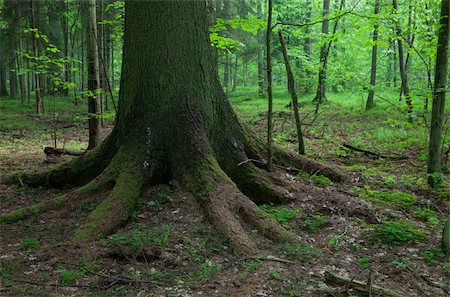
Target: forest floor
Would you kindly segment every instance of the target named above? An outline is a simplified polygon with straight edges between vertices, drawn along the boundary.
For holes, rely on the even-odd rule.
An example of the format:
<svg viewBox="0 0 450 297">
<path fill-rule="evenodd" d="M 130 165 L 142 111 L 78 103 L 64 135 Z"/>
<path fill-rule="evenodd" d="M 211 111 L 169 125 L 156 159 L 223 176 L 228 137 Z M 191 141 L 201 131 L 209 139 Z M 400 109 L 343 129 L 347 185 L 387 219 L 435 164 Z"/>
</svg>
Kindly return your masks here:
<svg viewBox="0 0 450 297">
<path fill-rule="evenodd" d="M 314 115 L 310 97 L 300 98 L 308 156 L 340 167 L 347 172 L 349 180 L 335 184 L 324 176 L 301 174 L 294 176 L 281 171 L 274 173 L 286 175 L 296 188 L 291 203 L 284 205 L 261 205 L 262 209 L 300 237 L 300 242 L 291 244 L 274 244 L 247 226 L 258 245 L 276 258 L 268 260 L 244 255 L 230 247 L 226 239 L 212 228 L 192 196 L 168 185 L 156 185 L 141 195 L 141 208 L 135 212 L 129 224 L 117 233 L 86 246 L 67 241 L 73 231 L 102 198 L 51 212 L 14 224 L 0 224 L 0 296 L 325 296 L 370 296 L 349 286 L 337 287 L 326 282 L 324 275 L 328 272 L 369 284 L 363 288 L 381 287 L 398 296 L 446 296 L 450 279 L 450 263 L 445 261 L 440 246 L 443 221 L 450 211 L 449 175 L 443 176 L 443 186 L 435 191 L 426 186 L 426 156 L 427 130 L 426 117 L 418 116 L 414 124 L 407 123 L 402 103 L 380 102 L 376 108 L 368 112 L 363 109 L 363 95 L 331 94 L 328 102 L 321 107 L 319 117 Z M 53 126 L 76 125 L 68 128 L 56 129 L 58 147 L 80 149 L 86 146 L 87 131 L 82 117 L 84 106 L 74 107 L 60 99 L 55 99 L 46 116 L 34 116 L 32 105 L 21 106 L 16 100 L 0 99 L 0 176 L 15 171 L 49 168 L 72 157 L 48 158 L 43 154 L 43 147 L 53 145 Z M 49 199 L 67 191 L 0 184 L 0 213 Z M 244 89 L 231 96 L 230 100 L 241 119 L 263 136 L 265 130 L 266 101 L 255 97 L 254 89 Z M 290 100 L 283 90 L 275 92 L 275 139 L 277 144 L 295 150 L 296 144 L 292 111 L 285 106 Z M 384 155 L 379 158 L 344 148 L 343 143 Z"/>
</svg>

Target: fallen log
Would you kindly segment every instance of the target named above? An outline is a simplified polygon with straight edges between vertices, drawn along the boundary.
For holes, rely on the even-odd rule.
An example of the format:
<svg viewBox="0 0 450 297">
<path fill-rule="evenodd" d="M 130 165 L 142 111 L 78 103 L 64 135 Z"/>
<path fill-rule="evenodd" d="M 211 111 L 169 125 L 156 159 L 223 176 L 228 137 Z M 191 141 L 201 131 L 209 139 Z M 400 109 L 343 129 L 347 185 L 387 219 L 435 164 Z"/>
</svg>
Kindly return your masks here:
<svg viewBox="0 0 450 297">
<path fill-rule="evenodd" d="M 44 152 L 47 156 L 52 155 L 62 155 L 81 156 L 83 155 L 87 152 L 83 150 L 81 151 L 70 150 L 61 148 L 45 147 L 44 150 Z"/>
<path fill-rule="evenodd" d="M 346 143 L 342 145 L 342 146 L 348 149 L 366 154 L 366 155 L 375 157 L 377 159 L 382 158 L 386 159 L 399 160 L 404 160 L 409 159 L 408 157 L 404 156 L 388 156 L 380 154 L 374 152 L 359 148 L 353 146 Z"/>
<path fill-rule="evenodd" d="M 361 292 L 368 293 L 370 292 L 376 296 L 397 297 L 403 297 L 404 295 L 399 294 L 391 291 L 391 290 L 383 288 L 378 286 L 367 284 L 366 282 L 350 279 L 346 277 L 334 274 L 330 272 L 326 271 L 324 276 L 325 278 L 325 283 L 329 285 L 336 286 L 345 286 L 356 290 Z"/>
</svg>

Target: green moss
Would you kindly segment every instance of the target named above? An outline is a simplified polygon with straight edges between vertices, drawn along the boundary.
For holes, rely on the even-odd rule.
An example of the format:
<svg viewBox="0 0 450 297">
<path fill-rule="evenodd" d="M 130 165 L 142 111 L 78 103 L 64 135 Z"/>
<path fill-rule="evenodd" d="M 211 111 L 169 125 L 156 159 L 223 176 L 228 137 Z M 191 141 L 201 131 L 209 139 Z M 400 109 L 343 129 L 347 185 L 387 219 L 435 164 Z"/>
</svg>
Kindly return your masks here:
<svg viewBox="0 0 450 297">
<path fill-rule="evenodd" d="M 97 225 L 93 224 L 85 224 L 79 227 L 75 232 L 73 236 L 73 240 L 77 242 L 80 242 L 85 243 L 90 241 L 94 239 L 97 235 L 98 228 Z"/>
</svg>

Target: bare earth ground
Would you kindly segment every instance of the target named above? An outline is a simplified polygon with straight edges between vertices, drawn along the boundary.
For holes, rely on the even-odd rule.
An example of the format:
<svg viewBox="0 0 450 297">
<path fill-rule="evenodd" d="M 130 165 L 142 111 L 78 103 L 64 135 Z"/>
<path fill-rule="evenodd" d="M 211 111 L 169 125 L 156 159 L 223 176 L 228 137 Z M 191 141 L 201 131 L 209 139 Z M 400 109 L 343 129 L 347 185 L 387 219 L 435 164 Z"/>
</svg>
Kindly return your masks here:
<svg viewBox="0 0 450 297">
<path fill-rule="evenodd" d="M 152 188 L 142 195 L 142 206 L 127 226 L 117 234 L 85 246 L 67 240 L 73 231 L 102 198 L 77 205 L 68 205 L 59 211 L 52 211 L 19 223 L 0 225 L 0 296 L 368 296 L 346 287 L 336 287 L 325 284 L 324 273 L 328 271 L 357 280 L 367 282 L 371 275 L 375 285 L 397 292 L 401 296 L 447 296 L 443 287 L 449 279 L 449 266 L 444 266 L 442 257 L 437 255 L 442 225 L 432 226 L 416 219 L 402 208 L 368 202 L 359 198 L 355 187 L 362 188 L 374 178 L 365 176 L 358 172 L 351 172 L 349 181 L 341 184 L 319 184 L 306 177 L 293 176 L 281 171 L 276 173 L 292 182 L 295 189 L 291 204 L 279 206 L 287 210 L 298 209 L 293 218 L 284 223 L 300 237 L 300 243 L 293 245 L 277 245 L 265 240 L 255 231 L 248 229 L 261 248 L 276 257 L 290 262 L 252 258 L 232 249 L 225 238 L 212 229 L 191 195 L 177 191 L 174 186 L 160 185 Z M 41 147 L 51 144 L 48 138 L 37 145 L 32 140 L 33 136 L 24 131 L 21 135 L 2 134 L 1 141 L 13 144 L 22 141 L 12 148 L 0 151 L 0 175 L 17 170 L 51 167 L 46 161 Z M 374 225 L 387 218 L 397 220 L 405 219 L 413 222 L 425 232 L 427 238 L 417 242 L 398 245 L 381 243 L 374 235 Z M 0 213 L 54 197 L 66 190 L 34 189 L 17 185 L 0 185 Z M 429 205 L 439 214 L 447 213 L 450 206 L 448 201 L 427 190 L 417 190 L 415 206 Z M 333 160 L 336 164 L 357 163 L 362 159 L 358 153 L 348 153 L 343 160 L 338 154 Z M 414 170 L 413 164 L 403 161 L 389 161 L 391 166 L 404 170 Z M 86 130 L 74 129 L 66 137 L 83 140 Z M 365 166 L 370 167 L 377 161 L 365 158 Z"/>
</svg>

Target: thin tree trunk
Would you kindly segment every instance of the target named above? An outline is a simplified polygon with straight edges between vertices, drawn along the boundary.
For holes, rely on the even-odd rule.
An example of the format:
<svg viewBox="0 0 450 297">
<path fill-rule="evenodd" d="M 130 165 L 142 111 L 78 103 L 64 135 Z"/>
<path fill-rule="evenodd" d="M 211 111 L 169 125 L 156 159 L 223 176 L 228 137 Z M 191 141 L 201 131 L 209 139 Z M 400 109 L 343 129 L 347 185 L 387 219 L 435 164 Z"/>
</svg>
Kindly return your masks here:
<svg viewBox="0 0 450 297">
<path fill-rule="evenodd" d="M 234 92 L 236 90 L 238 78 L 238 67 L 239 57 L 237 52 L 236 51 L 235 55 L 234 72 L 232 86 L 232 92 Z"/>
<path fill-rule="evenodd" d="M 396 24 L 396 30 L 398 49 L 398 54 L 399 66 L 402 84 L 402 90 L 405 97 L 405 100 L 408 107 L 408 122 L 412 123 L 413 121 L 412 113 L 413 113 L 412 97 L 411 97 L 406 69 L 404 55 L 402 36 L 402 32 L 401 27 L 399 22 L 397 20 Z M 398 15 L 398 4 L 397 0 L 393 0 L 394 14 Z"/>
<path fill-rule="evenodd" d="M 7 96 L 8 96 L 6 80 L 6 72 L 4 60 L 0 55 L 0 97 Z"/>
<path fill-rule="evenodd" d="M 326 100 L 326 73 L 327 55 L 328 57 L 327 48 L 328 42 L 323 42 L 325 43 L 321 46 L 320 55 L 320 65 L 318 79 L 318 83 L 316 95 L 314 99 L 315 102 L 322 103 L 323 100 Z M 323 0 L 323 13 L 322 13 L 324 20 L 322 23 L 322 35 L 327 36 L 329 32 L 329 22 L 328 18 L 330 7 L 330 0 Z"/>
<path fill-rule="evenodd" d="M 371 71 L 370 88 L 366 105 L 366 109 L 369 109 L 374 107 L 375 106 L 374 97 L 376 84 L 377 68 L 377 59 L 378 37 L 379 23 L 378 21 L 374 24 L 373 37 L 372 58 Z M 374 12 L 375 16 L 378 16 L 379 12 L 379 10 L 380 0 L 375 0 L 374 8 Z"/>
<path fill-rule="evenodd" d="M 106 86 L 106 75 L 105 71 L 100 70 L 105 68 L 104 63 L 104 38 L 105 40 L 104 32 L 104 23 L 103 25 L 104 17 L 104 0 L 98 1 L 99 5 L 98 9 L 99 13 L 99 18 L 97 24 L 98 33 L 98 37 L 96 41 L 98 47 L 99 67 L 100 87 L 101 91 L 100 95 L 100 112 L 101 116 L 100 118 L 101 126 L 105 128 L 104 117 L 105 104 Z"/>
<path fill-rule="evenodd" d="M 90 94 L 88 100 L 88 108 L 89 140 L 88 149 L 91 149 L 95 147 L 100 143 L 101 118 L 101 108 L 100 97 L 98 93 L 100 86 L 98 47 L 97 44 L 97 31 L 96 8 L 96 4 L 95 0 L 89 0 L 87 3 L 87 32 L 86 36 L 87 40 L 87 54 L 88 78 L 88 89 Z"/>
<path fill-rule="evenodd" d="M 37 71 L 37 65 L 35 65 L 34 70 L 34 84 L 36 100 L 36 113 L 38 114 L 42 113 L 43 109 L 43 101 L 41 96 L 40 77 L 39 73 Z M 32 24 L 33 28 L 38 28 L 38 22 L 39 8 L 37 3 L 36 0 L 30 0 L 31 4 L 32 16 Z M 33 54 L 36 58 L 39 54 L 38 43 L 38 40 L 33 36 L 32 35 Z"/>
<path fill-rule="evenodd" d="M 229 63 L 230 63 L 229 54 L 228 50 L 225 50 L 225 55 L 224 72 L 224 86 L 225 92 L 228 97 L 229 94 L 229 76 L 230 78 Z"/>
<path fill-rule="evenodd" d="M 441 5 L 441 12 L 440 25 L 438 36 L 437 55 L 436 59 L 435 76 L 434 89 L 432 107 L 432 113 L 430 135 L 428 155 L 428 170 L 429 176 L 428 181 L 431 186 L 436 186 L 439 181 L 432 174 L 441 172 L 441 154 L 443 127 L 445 112 L 445 95 L 447 87 L 448 59 L 448 54 L 449 34 L 450 30 L 449 23 L 450 0 L 442 0 Z"/>
<path fill-rule="evenodd" d="M 267 119 L 268 123 L 267 128 L 268 129 L 267 136 L 267 145 L 268 157 L 267 166 L 269 171 L 272 171 L 273 161 L 273 125 L 272 112 L 273 114 L 273 98 L 272 79 L 271 42 L 272 20 L 272 0 L 268 0 L 268 15 L 266 35 L 266 58 L 267 72 L 267 76 L 268 108 L 268 112 Z"/>
<path fill-rule="evenodd" d="M 295 86 L 295 82 L 294 77 L 292 72 L 288 55 L 286 43 L 283 36 L 281 29 L 279 32 L 279 39 L 284 59 L 287 76 L 288 86 L 289 93 L 291 94 L 292 103 L 292 107 L 293 107 L 296 126 L 298 143 L 298 150 L 299 154 L 304 155 L 305 153 L 305 148 L 302 131 L 299 113 L 298 103 L 298 99 Z"/>
<path fill-rule="evenodd" d="M 258 66 L 258 93 L 260 97 L 264 97 L 265 95 L 265 87 L 264 80 L 265 82 L 264 70 L 264 66 L 263 55 L 264 57 L 263 48 L 263 34 L 262 29 L 258 29 L 257 34 L 257 40 L 258 46 L 257 44 Z M 260 1 L 259 0 L 257 6 L 257 10 L 258 18 L 262 20 L 262 6 Z"/>
</svg>

